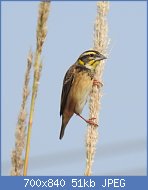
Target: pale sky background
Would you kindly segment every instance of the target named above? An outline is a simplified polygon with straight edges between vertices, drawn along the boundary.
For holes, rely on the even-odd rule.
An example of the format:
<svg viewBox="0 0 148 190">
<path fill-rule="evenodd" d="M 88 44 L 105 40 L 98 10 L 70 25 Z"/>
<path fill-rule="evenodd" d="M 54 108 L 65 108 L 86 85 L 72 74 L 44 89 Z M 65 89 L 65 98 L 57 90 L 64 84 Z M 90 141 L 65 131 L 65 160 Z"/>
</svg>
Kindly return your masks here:
<svg viewBox="0 0 148 190">
<path fill-rule="evenodd" d="M 103 79 L 104 77 L 103 97 L 101 101 L 101 110 L 99 128 L 99 140 L 97 146 L 97 150 L 93 167 L 93 175 L 146 175 L 146 150 L 147 146 L 146 111 L 146 43 L 146 2 L 110 2 L 110 12 L 108 17 L 109 27 L 109 35 L 111 39 L 111 43 L 109 48 L 110 56 L 106 63 Z M 83 175 L 85 170 L 85 139 L 87 128 L 86 124 L 79 118 L 75 116 L 71 119 L 66 129 L 64 138 L 60 142 L 59 135 L 61 124 L 61 119 L 59 115 L 60 100 L 63 78 L 70 65 L 74 63 L 79 55 L 84 51 L 92 47 L 93 41 L 93 26 L 96 15 L 96 1 L 70 2 L 51 2 L 51 10 L 48 22 L 48 33 L 42 56 L 43 60 L 43 68 L 35 110 L 32 134 L 28 175 Z M 27 54 L 30 47 L 35 48 L 35 43 L 36 27 L 38 8 L 38 2 L 2 2 L 2 62 L 1 66 L 2 100 L 2 116 L 1 127 L 2 143 L 1 147 L 2 161 L 2 175 L 9 175 L 11 164 L 10 163 L 11 152 L 14 146 L 14 134 L 21 101 L 22 87 L 26 65 Z M 88 117 L 88 106 L 84 107 L 83 116 Z"/>
</svg>

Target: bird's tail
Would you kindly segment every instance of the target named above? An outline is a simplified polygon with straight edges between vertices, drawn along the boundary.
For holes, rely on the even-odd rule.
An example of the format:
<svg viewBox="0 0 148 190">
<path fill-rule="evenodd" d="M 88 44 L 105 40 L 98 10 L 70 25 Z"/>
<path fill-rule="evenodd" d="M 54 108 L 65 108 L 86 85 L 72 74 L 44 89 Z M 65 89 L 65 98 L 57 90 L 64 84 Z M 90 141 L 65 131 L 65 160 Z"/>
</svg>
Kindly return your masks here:
<svg viewBox="0 0 148 190">
<path fill-rule="evenodd" d="M 62 121 L 62 124 L 60 134 L 59 139 L 61 140 L 63 138 L 65 129 L 66 127 L 66 126 Z"/>
<path fill-rule="evenodd" d="M 59 139 L 61 140 L 63 138 L 65 129 L 70 119 L 73 114 L 69 116 L 65 116 L 65 118 L 63 115 L 62 120 L 62 122 L 60 134 Z"/>
</svg>

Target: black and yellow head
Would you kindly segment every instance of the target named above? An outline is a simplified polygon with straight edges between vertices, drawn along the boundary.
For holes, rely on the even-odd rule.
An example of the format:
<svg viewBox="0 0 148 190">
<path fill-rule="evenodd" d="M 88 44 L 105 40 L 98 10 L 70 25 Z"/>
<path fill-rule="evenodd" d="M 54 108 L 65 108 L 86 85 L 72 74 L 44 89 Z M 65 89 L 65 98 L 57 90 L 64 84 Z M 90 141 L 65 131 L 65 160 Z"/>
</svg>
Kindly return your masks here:
<svg viewBox="0 0 148 190">
<path fill-rule="evenodd" d="M 78 64 L 87 68 L 91 70 L 94 70 L 98 64 L 99 64 L 101 60 L 106 59 L 106 57 L 101 54 L 97 51 L 93 50 L 90 50 L 83 52 L 79 57 L 77 61 Z"/>
</svg>

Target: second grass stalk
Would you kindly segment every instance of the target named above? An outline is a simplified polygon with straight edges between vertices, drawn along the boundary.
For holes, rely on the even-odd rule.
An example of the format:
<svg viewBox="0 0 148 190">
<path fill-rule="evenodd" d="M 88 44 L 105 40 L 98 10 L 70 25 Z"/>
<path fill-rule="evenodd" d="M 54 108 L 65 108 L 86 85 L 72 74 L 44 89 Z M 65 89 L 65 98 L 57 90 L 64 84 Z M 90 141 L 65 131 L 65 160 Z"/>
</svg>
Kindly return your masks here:
<svg viewBox="0 0 148 190">
<path fill-rule="evenodd" d="M 36 96 L 37 96 L 38 86 L 40 78 L 42 67 L 42 63 L 40 58 L 41 56 L 42 49 L 47 33 L 47 22 L 49 11 L 50 6 L 50 2 L 41 2 L 39 6 L 39 13 L 37 27 L 37 32 L 36 36 L 37 40 L 35 56 L 34 65 L 34 76 L 32 90 L 32 94 L 31 101 L 29 118 L 28 125 L 27 141 L 26 146 L 25 158 L 23 175 L 26 176 L 27 174 L 28 164 L 30 148 L 31 132 L 32 128 L 33 118 L 34 113 Z"/>
</svg>

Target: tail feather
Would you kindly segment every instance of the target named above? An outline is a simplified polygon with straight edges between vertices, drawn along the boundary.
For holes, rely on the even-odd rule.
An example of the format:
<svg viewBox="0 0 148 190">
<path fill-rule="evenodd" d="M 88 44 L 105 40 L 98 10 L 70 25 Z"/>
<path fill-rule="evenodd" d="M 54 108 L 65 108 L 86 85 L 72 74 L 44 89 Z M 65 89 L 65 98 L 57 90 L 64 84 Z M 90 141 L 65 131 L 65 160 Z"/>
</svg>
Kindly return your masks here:
<svg viewBox="0 0 148 190">
<path fill-rule="evenodd" d="M 63 138 L 65 129 L 69 121 L 73 114 L 72 112 L 72 114 L 67 116 L 68 115 L 65 116 L 64 114 L 62 117 L 62 124 L 59 138 L 61 140 Z"/>
<path fill-rule="evenodd" d="M 60 134 L 59 140 L 60 139 L 61 141 L 62 137 L 63 139 L 64 133 L 66 126 L 62 123 Z"/>
</svg>

